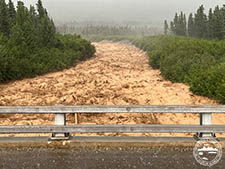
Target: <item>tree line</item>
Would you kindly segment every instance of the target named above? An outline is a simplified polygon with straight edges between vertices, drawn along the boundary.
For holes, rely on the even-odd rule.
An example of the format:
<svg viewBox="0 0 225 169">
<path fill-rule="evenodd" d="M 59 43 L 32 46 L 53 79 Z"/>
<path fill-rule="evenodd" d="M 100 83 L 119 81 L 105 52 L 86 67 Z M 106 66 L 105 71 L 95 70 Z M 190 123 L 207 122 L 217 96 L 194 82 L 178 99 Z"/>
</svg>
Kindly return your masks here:
<svg viewBox="0 0 225 169">
<path fill-rule="evenodd" d="M 134 35 L 138 35 L 147 36 L 154 35 L 162 33 L 161 29 L 147 26 L 139 26 L 121 25 L 117 26 L 111 25 L 99 25 L 89 24 L 79 25 L 79 23 L 75 23 L 71 25 L 67 24 L 65 24 L 57 25 L 56 28 L 57 32 L 59 32 L 63 34 L 71 33 L 75 33 L 86 36 L 93 35 L 108 36 L 112 36 L 116 35 L 117 36 Z"/>
<path fill-rule="evenodd" d="M 61 35 L 56 32 L 56 28 L 53 21 L 49 16 L 47 10 L 44 8 L 41 0 L 37 1 L 36 7 L 31 5 L 28 9 L 22 1 L 18 1 L 16 7 L 11 0 L 7 4 L 5 0 L 0 0 L 0 82 L 24 78 L 25 77 L 32 77 L 49 72 L 63 69 L 74 65 L 79 60 L 83 60 L 90 57 L 94 54 L 95 50 L 88 41 L 81 39 L 81 37 L 76 35 Z"/>
<path fill-rule="evenodd" d="M 225 39 L 225 5 L 223 5 L 223 7 L 216 6 L 214 10 L 210 7 L 208 14 L 204 14 L 204 7 L 202 4 L 198 9 L 196 13 L 190 13 L 188 19 L 187 19 L 185 14 L 182 11 L 180 14 L 176 13 L 174 17 L 173 21 L 171 21 L 169 26 L 166 20 L 164 22 L 164 33 L 167 34 L 170 29 L 171 33 L 179 36 L 186 36 L 199 38 L 210 39 L 219 39 L 217 40 Z"/>
</svg>

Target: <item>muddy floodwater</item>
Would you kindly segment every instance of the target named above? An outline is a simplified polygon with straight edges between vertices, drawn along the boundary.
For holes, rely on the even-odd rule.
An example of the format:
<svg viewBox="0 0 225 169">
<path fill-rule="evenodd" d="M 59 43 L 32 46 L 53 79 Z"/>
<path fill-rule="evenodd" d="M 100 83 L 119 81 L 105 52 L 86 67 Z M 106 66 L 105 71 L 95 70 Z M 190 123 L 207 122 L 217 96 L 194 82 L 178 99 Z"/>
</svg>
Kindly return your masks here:
<svg viewBox="0 0 225 169">
<path fill-rule="evenodd" d="M 204 104 L 216 104 L 216 102 L 207 98 L 198 96 L 189 91 L 189 86 L 181 83 L 173 83 L 164 79 L 161 75 L 159 70 L 154 70 L 149 66 L 147 54 L 139 49 L 132 45 L 123 43 L 101 42 L 97 43 L 93 43 L 97 51 L 94 57 L 84 62 L 78 63 L 75 67 L 62 71 L 48 74 L 29 79 L 22 80 L 0 85 L 0 106 L 39 105 L 56 105 L 60 104 L 67 105 L 166 105 L 177 104 L 181 105 Z M 79 115 L 79 123 L 82 124 L 199 124 L 199 115 L 191 114 L 106 114 L 96 115 Z M 50 124 L 54 124 L 54 115 L 20 115 L 0 115 L 1 125 L 29 125 Z M 213 124 L 223 124 L 225 119 L 223 114 L 213 115 Z M 67 123 L 75 123 L 73 115 L 68 115 L 67 119 Z M 161 135 L 157 134 L 142 133 L 141 136 L 152 135 Z M 117 133 L 112 135 L 122 135 Z M 139 135 L 137 134 L 128 134 L 131 135 Z M 176 135 L 174 134 L 166 134 L 169 135 Z"/>
</svg>

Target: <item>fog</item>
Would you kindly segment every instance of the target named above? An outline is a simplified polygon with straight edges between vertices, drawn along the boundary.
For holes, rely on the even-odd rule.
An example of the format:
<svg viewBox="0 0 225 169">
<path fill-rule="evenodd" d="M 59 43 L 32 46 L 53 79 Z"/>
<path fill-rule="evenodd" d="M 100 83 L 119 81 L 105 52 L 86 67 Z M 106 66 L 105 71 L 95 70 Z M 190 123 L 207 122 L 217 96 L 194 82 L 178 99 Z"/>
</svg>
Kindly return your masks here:
<svg viewBox="0 0 225 169">
<path fill-rule="evenodd" d="M 217 5 L 223 6 L 225 0 L 168 0 L 164 1 L 154 0 L 43 0 L 43 4 L 47 9 L 51 17 L 57 22 L 83 21 L 90 21 L 119 22 L 124 23 L 129 22 L 148 23 L 146 24 L 160 25 L 163 21 L 165 19 L 171 20 L 176 12 L 184 11 L 186 13 L 195 12 L 200 5 L 203 4 L 208 12 L 208 10 L 211 6 L 213 8 Z M 37 0 L 23 0 L 28 7 L 31 4 L 35 4 Z"/>
</svg>

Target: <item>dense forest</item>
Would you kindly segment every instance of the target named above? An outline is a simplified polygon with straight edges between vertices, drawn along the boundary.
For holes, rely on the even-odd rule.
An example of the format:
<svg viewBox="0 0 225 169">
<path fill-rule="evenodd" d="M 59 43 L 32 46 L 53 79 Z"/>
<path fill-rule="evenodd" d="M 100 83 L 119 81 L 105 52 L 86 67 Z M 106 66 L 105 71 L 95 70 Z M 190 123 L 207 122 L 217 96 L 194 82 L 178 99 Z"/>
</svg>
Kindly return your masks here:
<svg viewBox="0 0 225 169">
<path fill-rule="evenodd" d="M 205 6 L 201 5 L 195 14 L 190 13 L 187 19 L 186 15 L 182 12 L 180 14 L 176 13 L 174 19 L 170 22 L 170 26 L 168 25 L 167 21 L 164 22 L 164 26 L 165 34 L 167 34 L 169 27 L 170 27 L 170 31 L 174 34 L 180 36 L 186 36 L 199 38 L 210 39 L 219 39 L 217 40 L 225 39 L 225 5 L 222 7 L 216 6 L 214 10 L 210 7 L 208 14 L 204 14 L 204 7 Z"/>
<path fill-rule="evenodd" d="M 95 23 L 97 24 L 85 23 L 80 23 L 74 22 L 76 23 L 61 24 L 57 25 L 56 29 L 58 33 L 65 34 L 71 34 L 75 33 L 80 35 L 84 38 L 89 40 L 92 41 L 111 40 L 119 41 L 124 39 L 137 38 L 144 36 L 149 36 L 156 35 L 162 33 L 162 30 L 158 28 L 147 26 L 139 26 L 123 25 L 103 24 Z"/>
<path fill-rule="evenodd" d="M 43 6 L 41 0 L 38 0 L 36 7 L 32 6 L 28 9 L 22 1 L 18 1 L 16 8 L 11 0 L 9 0 L 8 5 L 5 0 L 0 0 L 0 82 L 5 82 L 11 80 L 20 79 L 26 77 L 32 77 L 49 72 L 63 69 L 75 65 L 77 61 L 86 59 L 94 55 L 95 49 L 88 41 L 81 39 L 81 37 L 76 35 L 61 35 L 56 32 L 56 28 L 53 21 L 49 16 L 47 10 Z"/>
</svg>

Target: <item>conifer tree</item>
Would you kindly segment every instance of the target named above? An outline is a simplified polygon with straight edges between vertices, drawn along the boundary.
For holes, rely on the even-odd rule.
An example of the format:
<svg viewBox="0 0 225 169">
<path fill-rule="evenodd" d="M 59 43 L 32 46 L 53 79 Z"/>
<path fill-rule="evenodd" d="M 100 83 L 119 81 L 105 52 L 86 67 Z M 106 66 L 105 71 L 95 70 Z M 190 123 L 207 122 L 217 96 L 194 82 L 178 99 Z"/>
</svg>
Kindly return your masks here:
<svg viewBox="0 0 225 169">
<path fill-rule="evenodd" d="M 174 23 L 173 21 L 174 25 L 174 33 L 178 35 L 179 23 L 179 18 L 177 13 L 176 12 L 174 19 Z"/>
<path fill-rule="evenodd" d="M 179 25 L 180 29 L 179 27 L 180 32 L 179 35 L 182 36 L 186 36 L 187 32 L 187 27 L 186 29 L 187 23 L 186 22 L 186 18 L 185 13 L 184 15 L 182 11 L 179 18 Z"/>
<path fill-rule="evenodd" d="M 195 25 L 195 29 L 196 37 L 201 38 L 206 38 L 207 36 L 207 17 L 204 13 L 204 8 L 202 4 L 197 11 L 197 13 L 195 15 L 195 20 L 194 18 Z"/>
<path fill-rule="evenodd" d="M 176 28 L 177 26 L 177 35 L 182 36 L 183 36 L 183 14 L 181 11 L 181 13 L 178 17 L 178 22 Z"/>
<path fill-rule="evenodd" d="M 10 25 L 11 29 L 14 24 L 15 24 L 16 20 L 16 12 L 13 2 L 10 0 L 9 0 L 8 7 L 8 11 L 10 23 Z"/>
<path fill-rule="evenodd" d="M 224 23 L 223 19 L 222 8 L 220 11 L 219 6 L 216 6 L 215 11 L 214 9 L 214 14 L 212 19 L 214 30 L 213 29 L 214 37 L 218 39 L 222 39 L 225 38 L 223 30 L 224 30 Z"/>
<path fill-rule="evenodd" d="M 37 7 L 38 14 L 39 20 L 40 20 L 46 16 L 46 12 L 45 14 L 46 11 L 43 7 L 42 1 L 40 0 L 38 0 L 37 5 L 36 3 Z"/>
<path fill-rule="evenodd" d="M 188 21 L 188 36 L 193 37 L 195 36 L 195 28 L 193 15 L 192 12 L 189 16 Z"/>
<path fill-rule="evenodd" d="M 175 34 L 175 27 L 174 22 L 171 21 L 170 24 L 170 29 L 171 33 Z"/>
<path fill-rule="evenodd" d="M 213 37 L 214 26 L 213 23 L 213 12 L 211 7 L 209 10 L 208 18 L 207 27 L 208 27 L 207 32 L 207 38 L 212 39 Z"/>
<path fill-rule="evenodd" d="M 35 29 L 35 25 L 32 23 L 29 11 L 28 10 L 24 5 L 24 3 L 20 1 L 19 0 L 17 5 L 16 20 L 16 24 L 13 26 L 11 38 L 12 41 L 15 45 L 20 46 L 24 48 L 24 52 L 26 49 L 28 53 L 30 50 L 34 50 L 34 48 L 38 48 L 39 46 L 37 43 L 38 33 L 37 35 L 37 30 Z"/>
<path fill-rule="evenodd" d="M 166 19 L 164 22 L 164 34 L 167 35 L 168 33 L 168 29 L 169 27 Z"/>
<path fill-rule="evenodd" d="M 225 3 L 221 9 L 222 16 L 223 26 L 222 32 L 223 38 L 224 40 L 225 38 Z"/>
<path fill-rule="evenodd" d="M 184 14 L 183 13 L 182 11 L 181 13 L 178 17 L 178 15 L 176 12 L 173 22 L 171 22 L 171 31 L 176 35 L 182 36 L 186 36 L 187 29 L 186 26 L 186 18 Z"/>
<path fill-rule="evenodd" d="M 179 22 L 178 24 L 179 20 L 177 12 L 174 17 L 173 21 L 171 21 L 170 25 L 170 29 L 173 34 L 178 35 L 178 33 L 179 25 L 178 27 Z"/>
<path fill-rule="evenodd" d="M 37 14 L 34 6 L 31 5 L 29 10 L 29 14 L 30 20 L 33 25 L 35 25 L 36 28 L 38 22 L 37 19 Z"/>
<path fill-rule="evenodd" d="M 10 25 L 9 21 L 8 8 L 6 2 L 5 4 L 5 0 L 0 0 L 0 32 L 7 36 L 9 36 L 10 30 Z"/>
<path fill-rule="evenodd" d="M 29 18 L 29 14 L 27 8 L 25 7 L 23 2 L 22 1 L 18 1 L 17 7 L 16 20 L 16 24 L 20 26 L 22 29 L 24 25 L 24 24 L 28 19 Z"/>
<path fill-rule="evenodd" d="M 186 36 L 188 33 L 188 36 L 200 38 L 214 39 L 215 38 L 220 40 L 221 39 L 225 39 L 225 5 L 222 6 L 224 7 L 219 8 L 219 6 L 216 6 L 215 10 L 210 9 L 208 13 L 208 17 L 204 12 L 204 8 L 202 4 L 198 9 L 196 14 L 194 16 L 192 13 L 189 15 L 188 22 L 188 27 L 186 24 L 186 16 L 184 15 L 182 11 L 179 16 L 176 12 L 174 19 L 170 24 L 170 31 L 176 35 L 182 36 Z"/>
<path fill-rule="evenodd" d="M 40 45 L 47 46 L 45 47 L 50 47 L 54 44 L 56 40 L 55 39 L 56 29 L 54 23 L 49 17 L 46 9 L 44 7 L 43 9 L 42 1 L 40 0 L 38 0 L 37 7 L 38 15 L 37 13 L 38 18 L 38 22 L 39 38 Z"/>
</svg>

